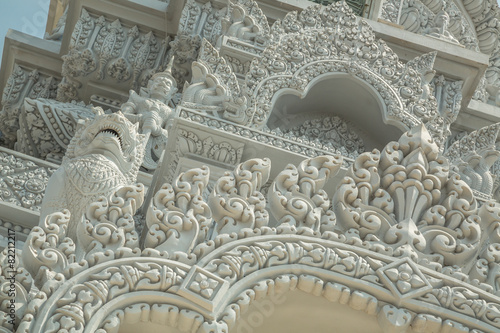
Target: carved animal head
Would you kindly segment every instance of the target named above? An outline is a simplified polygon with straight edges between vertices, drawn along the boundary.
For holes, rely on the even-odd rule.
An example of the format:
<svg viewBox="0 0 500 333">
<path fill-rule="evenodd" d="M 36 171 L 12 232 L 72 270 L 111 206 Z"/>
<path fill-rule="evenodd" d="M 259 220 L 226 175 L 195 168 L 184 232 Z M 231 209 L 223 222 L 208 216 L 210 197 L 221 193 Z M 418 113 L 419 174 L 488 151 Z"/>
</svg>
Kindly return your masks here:
<svg viewBox="0 0 500 333">
<path fill-rule="evenodd" d="M 115 164 L 129 181 L 134 182 L 141 164 L 144 156 L 145 136 L 138 133 L 138 124 L 133 124 L 120 112 L 112 114 L 105 114 L 100 107 L 92 109 L 97 113 L 95 118 L 91 120 L 86 120 L 77 130 L 66 151 L 65 160 L 92 154 L 101 154 Z"/>
</svg>

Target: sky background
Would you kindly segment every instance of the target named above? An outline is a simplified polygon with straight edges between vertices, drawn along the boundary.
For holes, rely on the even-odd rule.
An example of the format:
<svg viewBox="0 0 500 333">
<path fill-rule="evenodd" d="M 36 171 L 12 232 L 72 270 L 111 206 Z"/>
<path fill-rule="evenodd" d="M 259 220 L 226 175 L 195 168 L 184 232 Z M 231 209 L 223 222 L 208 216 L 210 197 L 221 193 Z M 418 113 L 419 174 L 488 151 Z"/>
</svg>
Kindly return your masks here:
<svg viewBox="0 0 500 333">
<path fill-rule="evenodd" d="M 50 0 L 0 0 L 0 55 L 2 54 L 4 42 L 4 38 L 9 28 L 17 30 L 39 37 L 43 37 L 44 35 L 48 11 Z M 500 3 L 500 0 L 496 0 Z"/>
<path fill-rule="evenodd" d="M 20 31 L 39 37 L 43 37 L 44 35 L 50 1 L 51 0 L 0 0 L 0 55 L 3 52 L 4 38 L 9 28 Z"/>
</svg>

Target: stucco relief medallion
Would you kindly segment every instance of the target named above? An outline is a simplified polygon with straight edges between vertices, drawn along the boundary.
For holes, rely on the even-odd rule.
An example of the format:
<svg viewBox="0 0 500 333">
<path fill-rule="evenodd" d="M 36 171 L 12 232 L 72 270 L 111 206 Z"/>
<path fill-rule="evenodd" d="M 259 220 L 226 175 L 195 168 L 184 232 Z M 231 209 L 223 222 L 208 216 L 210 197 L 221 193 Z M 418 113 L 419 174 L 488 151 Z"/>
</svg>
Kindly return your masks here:
<svg viewBox="0 0 500 333">
<path fill-rule="evenodd" d="M 432 289 L 432 287 L 429 282 L 416 265 L 408 258 L 403 258 L 403 259 L 396 261 L 389 265 L 382 267 L 376 271 L 384 285 L 389 288 L 394 295 L 399 299 L 416 297 L 425 293 Z"/>
<path fill-rule="evenodd" d="M 214 309 L 215 304 L 217 304 L 224 294 L 229 288 L 229 283 L 220 277 L 200 267 L 195 267 L 190 272 L 184 281 L 178 293 L 187 299 L 189 299 L 198 304 L 211 311 Z"/>
</svg>

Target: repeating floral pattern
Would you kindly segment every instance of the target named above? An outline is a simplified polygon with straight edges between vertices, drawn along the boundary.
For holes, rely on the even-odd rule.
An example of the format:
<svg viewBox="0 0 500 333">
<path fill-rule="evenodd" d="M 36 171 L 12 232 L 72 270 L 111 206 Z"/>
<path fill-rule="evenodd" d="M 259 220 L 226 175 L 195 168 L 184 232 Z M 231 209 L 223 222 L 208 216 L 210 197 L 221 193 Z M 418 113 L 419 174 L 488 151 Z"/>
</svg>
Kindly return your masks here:
<svg viewBox="0 0 500 333">
<path fill-rule="evenodd" d="M 237 166 L 233 170 L 212 181 L 207 167 L 187 170 L 162 186 L 153 196 L 146 214 L 146 227 L 139 233 L 135 217 L 144 200 L 144 186 L 133 185 L 140 161 L 131 159 L 129 183 L 89 203 L 79 225 L 79 238 L 68 238 L 69 211 L 52 212 L 29 234 L 19 267 L 25 267 L 18 287 L 23 291 L 18 321 L 18 332 L 115 332 L 124 324 L 144 320 L 195 332 L 229 332 L 253 302 L 270 295 L 297 289 L 375 316 L 382 330 L 400 333 L 410 328 L 416 332 L 455 330 L 477 332 L 499 329 L 500 308 L 499 293 L 500 210 L 494 203 L 479 205 L 474 191 L 486 191 L 464 164 L 453 170 L 455 161 L 467 155 L 496 158 L 494 144 L 498 126 L 487 127 L 448 146 L 443 155 L 444 141 L 459 106 L 461 82 L 447 82 L 441 77 L 428 80 L 436 54 L 429 53 L 403 64 L 384 42 L 377 40 L 367 23 L 356 19 L 342 2 L 326 7 L 314 6 L 299 14 L 291 13 L 271 27 L 262 22 L 263 16 L 253 0 L 239 0 L 222 9 L 190 0 L 185 6 L 180 33 L 172 45 L 181 69 L 200 56 L 191 71 L 201 70 L 185 88 L 180 113 L 182 117 L 252 139 L 271 142 L 311 158 L 281 170 L 273 170 L 268 159 L 252 159 L 241 163 L 242 149 L 232 142 L 214 143 L 211 137 L 202 138 L 182 128 L 179 142 L 185 151 Z M 358 139 L 350 146 L 357 155 L 343 178 L 337 179 L 346 163 L 339 155 L 320 156 L 324 143 L 294 142 L 263 128 L 270 111 L 268 102 L 282 86 L 302 91 L 312 78 L 332 71 L 353 74 L 379 88 L 387 102 L 389 114 L 413 129 L 381 149 L 363 153 Z M 83 11 L 72 36 L 72 50 L 64 60 L 67 77 L 59 87 L 59 97 L 77 96 L 79 88 L 70 77 L 94 77 L 139 83 L 157 67 L 167 47 L 153 35 Z M 218 50 L 221 33 L 243 43 L 258 56 L 246 70 L 246 85 L 240 86 L 232 66 Z M 35 171 L 18 182 L 4 183 L 19 193 L 19 185 L 41 194 L 45 184 Z M 1 154 L 5 162 L 0 172 L 11 175 L 23 169 L 23 163 Z M 425 313 L 430 304 L 454 313 L 456 321 Z M 146 304 L 142 300 L 126 306 L 116 300 L 154 294 L 155 300 Z M 90 131 L 79 133 L 75 139 L 83 147 L 97 133 Z M 6 277 L 6 258 L 3 253 L 0 280 L 4 289 Z M 68 147 L 67 158 L 79 156 L 75 142 Z M 218 103 L 198 111 L 197 103 L 210 100 Z M 7 310 L 2 302 L 0 320 L 5 328 Z M 18 99 L 14 81 L 9 87 L 9 96 Z M 324 189 L 334 179 L 333 197 Z M 173 299 L 189 306 L 190 310 L 171 304 Z M 189 88 L 200 83 L 207 85 L 199 90 Z M 293 80 L 283 82 L 285 75 L 294 75 Z M 0 301 L 7 299 L 1 288 Z"/>
<path fill-rule="evenodd" d="M 144 32 L 136 26 L 126 27 L 117 19 L 112 21 L 104 15 L 98 16 L 83 8 L 80 17 L 74 28 L 71 38 L 70 47 L 68 53 L 62 57 L 63 61 L 62 71 L 63 81 L 57 89 L 57 100 L 65 102 L 80 99 L 79 95 L 83 93 L 82 89 L 86 82 L 90 80 L 93 73 L 95 79 L 102 81 L 107 80 L 118 86 L 125 92 L 130 88 L 137 89 L 141 86 L 145 86 L 152 75 L 164 65 L 167 49 L 168 39 L 162 40 L 151 31 Z"/>
<path fill-rule="evenodd" d="M 35 211 L 40 211 L 43 196 L 49 179 L 55 170 L 54 168 L 41 166 L 32 161 L 17 157 L 6 152 L 0 151 L 0 197 L 1 201 L 8 202 L 21 207 Z"/>
</svg>

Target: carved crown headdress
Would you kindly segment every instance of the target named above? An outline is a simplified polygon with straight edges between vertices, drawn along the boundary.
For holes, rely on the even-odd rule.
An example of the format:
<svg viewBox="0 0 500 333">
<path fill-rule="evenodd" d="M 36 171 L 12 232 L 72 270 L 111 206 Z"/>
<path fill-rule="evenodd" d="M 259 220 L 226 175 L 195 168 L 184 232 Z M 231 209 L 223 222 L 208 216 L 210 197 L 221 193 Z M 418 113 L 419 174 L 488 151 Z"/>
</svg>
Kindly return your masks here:
<svg viewBox="0 0 500 333">
<path fill-rule="evenodd" d="M 164 77 L 169 79 L 172 81 L 172 85 L 173 87 L 177 87 L 177 83 L 175 79 L 172 74 L 172 68 L 174 61 L 174 56 L 172 56 L 165 70 L 162 72 L 155 73 L 151 78 L 151 81 L 153 81 L 157 78 Z"/>
</svg>

